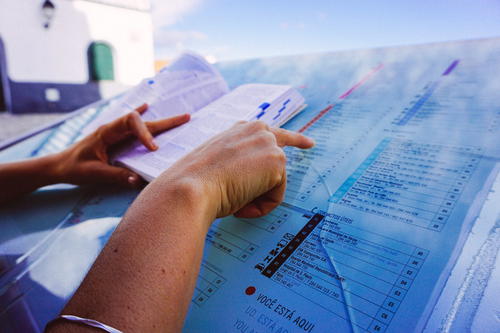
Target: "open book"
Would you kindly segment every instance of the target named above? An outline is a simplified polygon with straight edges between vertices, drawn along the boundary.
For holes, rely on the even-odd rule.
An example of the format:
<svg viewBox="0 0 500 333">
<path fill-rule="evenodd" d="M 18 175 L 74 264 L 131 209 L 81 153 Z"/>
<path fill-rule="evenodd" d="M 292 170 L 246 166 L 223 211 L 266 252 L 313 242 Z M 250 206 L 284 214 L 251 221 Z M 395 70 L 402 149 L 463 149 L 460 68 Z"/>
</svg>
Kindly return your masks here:
<svg viewBox="0 0 500 333">
<path fill-rule="evenodd" d="M 114 158 L 114 162 L 122 165 L 136 172 L 146 180 L 151 181 L 179 159 L 212 137 L 230 127 L 239 120 L 262 120 L 271 126 L 279 127 L 304 108 L 304 98 L 291 86 L 263 84 L 246 84 L 229 91 L 227 84 L 216 68 L 199 56 L 189 53 L 181 56 L 170 65 L 157 74 L 154 78 L 145 80 L 113 103 L 88 126 L 86 132 L 90 132 L 102 124 L 113 120 L 133 110 L 144 103 L 148 103 L 149 107 L 143 116 L 143 120 L 153 120 L 185 113 L 191 113 L 191 120 L 186 124 L 158 135 L 154 140 L 160 148 L 153 153 L 137 142 L 119 152 Z"/>
</svg>

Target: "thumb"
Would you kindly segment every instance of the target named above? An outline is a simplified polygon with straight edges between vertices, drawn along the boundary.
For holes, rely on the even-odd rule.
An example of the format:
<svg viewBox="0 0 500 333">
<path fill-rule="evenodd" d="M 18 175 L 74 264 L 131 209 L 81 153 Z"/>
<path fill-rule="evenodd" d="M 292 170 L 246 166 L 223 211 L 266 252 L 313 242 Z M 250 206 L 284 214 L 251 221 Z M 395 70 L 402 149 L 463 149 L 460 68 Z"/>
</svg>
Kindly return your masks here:
<svg viewBox="0 0 500 333">
<path fill-rule="evenodd" d="M 137 174 L 127 169 L 120 167 L 113 166 L 104 164 L 105 165 L 100 165 L 98 169 L 94 171 L 94 175 L 96 179 L 103 183 L 115 184 L 126 187 L 131 188 L 138 188 L 142 183 L 141 177 Z"/>
</svg>

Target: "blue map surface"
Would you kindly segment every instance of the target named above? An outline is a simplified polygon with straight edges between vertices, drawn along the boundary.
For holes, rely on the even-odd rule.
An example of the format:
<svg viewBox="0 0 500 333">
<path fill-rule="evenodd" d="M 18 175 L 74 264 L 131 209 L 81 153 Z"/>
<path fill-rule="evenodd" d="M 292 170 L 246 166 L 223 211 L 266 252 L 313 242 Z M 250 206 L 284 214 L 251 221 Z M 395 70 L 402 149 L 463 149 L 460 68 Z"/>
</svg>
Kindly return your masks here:
<svg viewBox="0 0 500 333">
<path fill-rule="evenodd" d="M 305 97 L 308 107 L 284 127 L 313 137 L 318 145 L 307 152 L 287 147 L 288 184 L 284 203 L 267 216 L 259 219 L 239 219 L 230 217 L 216 221 L 207 236 L 203 262 L 185 327 L 187 332 L 418 332 L 424 329 L 498 172 L 500 128 L 500 39 L 485 40 L 227 62 L 216 65 L 231 87 L 254 82 L 294 85 Z M 81 188 L 60 185 L 41 190 L 10 207 L 1 209 L 2 233 L 0 237 L 0 324 L 9 330 L 41 331 L 46 322 L 55 316 L 72 294 L 138 192 L 117 189 Z M 84 111 L 80 116 L 1 153 L 0 160 L 6 161 L 49 153 L 65 147 L 76 139 L 77 130 L 108 104 L 104 103 Z"/>
</svg>

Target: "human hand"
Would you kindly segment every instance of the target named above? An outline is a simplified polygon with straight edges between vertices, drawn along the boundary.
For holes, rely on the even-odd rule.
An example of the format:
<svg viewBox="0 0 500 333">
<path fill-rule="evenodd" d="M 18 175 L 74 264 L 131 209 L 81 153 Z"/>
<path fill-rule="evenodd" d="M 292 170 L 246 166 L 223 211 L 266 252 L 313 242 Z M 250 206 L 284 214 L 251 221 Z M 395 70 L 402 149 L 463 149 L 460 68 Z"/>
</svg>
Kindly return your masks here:
<svg viewBox="0 0 500 333">
<path fill-rule="evenodd" d="M 204 199 L 209 201 L 208 206 L 212 208 L 208 213 L 214 217 L 221 217 L 233 214 L 238 217 L 259 217 L 267 214 L 282 202 L 286 187 L 286 157 L 282 147 L 287 146 L 292 146 L 300 148 L 311 148 L 314 144 L 313 140 L 297 133 L 277 128 L 271 128 L 261 121 L 238 123 L 231 128 L 205 143 L 180 160 L 158 178 L 158 182 L 166 181 L 170 183 L 188 182 L 200 188 Z"/>
<path fill-rule="evenodd" d="M 102 126 L 79 142 L 57 155 L 58 165 L 57 173 L 59 182 L 75 184 L 95 184 L 99 183 L 116 184 L 128 187 L 135 188 L 141 185 L 142 181 L 139 175 L 127 169 L 109 164 L 109 153 L 116 145 L 135 136 L 147 148 L 152 151 L 159 149 L 153 140 L 153 136 L 160 133 L 183 124 L 190 120 L 190 115 L 186 114 L 150 122 L 143 122 L 140 115 L 146 111 L 148 106 L 145 104 L 134 111 L 107 124 Z"/>
<path fill-rule="evenodd" d="M 185 315 L 191 301 L 199 270 L 206 233 L 213 219 L 231 214 L 243 217 L 257 217 L 268 213 L 282 201 L 286 186 L 285 155 L 281 147 L 289 145 L 301 148 L 311 148 L 315 142 L 299 134 L 280 129 L 272 129 L 261 122 L 237 123 L 230 129 L 213 138 L 182 158 L 146 187 L 133 203 L 85 279 L 62 313 L 80 315 L 100 321 L 124 331 L 142 332 L 147 331 L 177 332 L 182 330 Z M 67 332 L 69 323 L 60 323 L 49 332 Z"/>
</svg>

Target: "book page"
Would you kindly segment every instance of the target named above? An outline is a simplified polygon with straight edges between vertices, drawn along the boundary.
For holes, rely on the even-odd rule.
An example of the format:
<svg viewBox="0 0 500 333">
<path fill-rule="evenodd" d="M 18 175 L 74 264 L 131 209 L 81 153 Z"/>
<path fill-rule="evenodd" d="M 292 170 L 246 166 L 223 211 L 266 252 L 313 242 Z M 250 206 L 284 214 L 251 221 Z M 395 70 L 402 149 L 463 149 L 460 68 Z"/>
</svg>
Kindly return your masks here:
<svg viewBox="0 0 500 333">
<path fill-rule="evenodd" d="M 298 93 L 290 97 L 289 93 L 290 87 L 281 85 L 248 84 L 241 86 L 205 107 L 194 115 L 189 123 L 159 135 L 155 140 L 160 147 L 158 151 L 151 152 L 137 142 L 129 151 L 119 155 L 116 160 L 142 175 L 147 180 L 153 179 L 183 156 L 214 136 L 230 127 L 238 121 L 247 120 L 247 121 L 260 119 L 271 125 L 285 114 L 283 104 L 278 101 L 287 100 L 285 107 L 289 106 L 302 105 L 304 100 Z M 295 110 L 290 110 L 290 115 Z"/>
<path fill-rule="evenodd" d="M 142 116 L 144 120 L 149 121 L 173 116 L 185 113 L 193 113 L 225 94 L 229 91 L 225 81 L 215 68 L 198 55 L 186 53 L 178 58 L 170 65 L 161 70 L 155 77 L 143 80 L 140 84 L 130 90 L 120 97 L 113 101 L 109 107 L 95 118 L 84 130 L 84 134 L 88 134 L 101 125 L 114 120 L 130 112 L 145 103 L 149 105 L 148 110 Z"/>
</svg>

